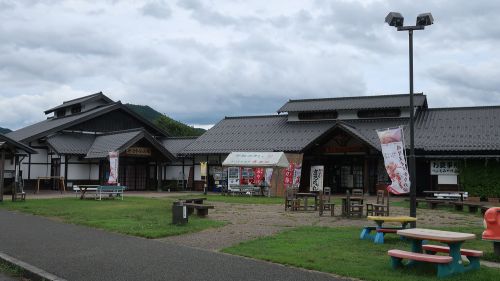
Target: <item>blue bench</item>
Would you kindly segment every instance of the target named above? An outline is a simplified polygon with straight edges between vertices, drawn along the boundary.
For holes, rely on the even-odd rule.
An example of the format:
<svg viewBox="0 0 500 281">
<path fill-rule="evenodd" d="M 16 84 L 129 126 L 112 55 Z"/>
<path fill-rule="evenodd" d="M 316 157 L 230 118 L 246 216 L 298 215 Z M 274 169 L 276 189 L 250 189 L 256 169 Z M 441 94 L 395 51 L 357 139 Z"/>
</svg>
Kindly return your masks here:
<svg viewBox="0 0 500 281">
<path fill-rule="evenodd" d="M 126 186 L 113 186 L 106 185 L 102 186 L 98 186 L 96 192 L 96 199 L 98 200 L 102 200 L 103 195 L 108 195 L 108 197 L 120 197 L 122 201 L 123 199 L 123 195 L 126 188 Z"/>
</svg>

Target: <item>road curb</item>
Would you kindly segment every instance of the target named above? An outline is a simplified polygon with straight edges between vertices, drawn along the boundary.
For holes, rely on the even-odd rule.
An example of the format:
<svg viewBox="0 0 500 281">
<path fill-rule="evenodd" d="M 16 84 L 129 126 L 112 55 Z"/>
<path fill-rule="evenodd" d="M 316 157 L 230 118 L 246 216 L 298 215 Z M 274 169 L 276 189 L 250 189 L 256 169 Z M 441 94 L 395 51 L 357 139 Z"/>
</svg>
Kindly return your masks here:
<svg viewBox="0 0 500 281">
<path fill-rule="evenodd" d="M 10 256 L 4 253 L 0 252 L 0 260 L 1 260 L 13 266 L 20 267 L 25 271 L 24 276 L 34 281 L 67 281 L 67 280 L 59 277 L 27 263 Z"/>
</svg>

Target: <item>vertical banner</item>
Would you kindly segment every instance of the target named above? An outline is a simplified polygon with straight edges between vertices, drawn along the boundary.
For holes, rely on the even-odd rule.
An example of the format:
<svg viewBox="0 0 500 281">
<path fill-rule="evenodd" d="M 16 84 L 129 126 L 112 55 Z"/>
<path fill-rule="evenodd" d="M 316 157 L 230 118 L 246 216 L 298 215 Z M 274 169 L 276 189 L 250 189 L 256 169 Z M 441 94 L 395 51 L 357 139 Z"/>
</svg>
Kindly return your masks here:
<svg viewBox="0 0 500 281">
<path fill-rule="evenodd" d="M 273 168 L 266 168 L 265 171 L 265 178 L 266 184 L 267 186 L 271 186 L 273 170 Z"/>
<path fill-rule="evenodd" d="M 322 191 L 323 189 L 324 166 L 320 165 L 322 166 L 311 166 L 310 188 L 310 191 Z"/>
<path fill-rule="evenodd" d="M 289 164 L 288 168 L 284 169 L 284 177 L 283 181 L 285 186 L 288 186 L 293 184 L 294 168 L 295 167 L 294 163 L 289 163 Z"/>
<path fill-rule="evenodd" d="M 200 176 L 202 177 L 206 177 L 207 175 L 207 162 L 200 162 Z"/>
<path fill-rule="evenodd" d="M 260 186 L 264 178 L 264 168 L 254 168 L 254 176 L 255 184 Z"/>
<path fill-rule="evenodd" d="M 107 184 L 114 185 L 116 185 L 118 182 L 118 174 L 119 156 L 119 152 L 115 152 L 109 152 L 110 170 L 109 176 Z"/>
<path fill-rule="evenodd" d="M 297 163 L 295 166 L 293 178 L 293 185 L 294 187 L 298 187 L 300 186 L 301 174 L 301 163 Z"/>
<path fill-rule="evenodd" d="M 397 194 L 410 193 L 410 181 L 408 169 L 405 157 L 405 149 L 403 141 L 403 132 L 401 128 L 392 128 L 394 129 L 378 130 L 377 131 L 378 136 L 381 143 L 382 152 L 384 159 L 384 164 L 388 175 L 392 182 L 387 188 L 390 193 Z"/>
</svg>

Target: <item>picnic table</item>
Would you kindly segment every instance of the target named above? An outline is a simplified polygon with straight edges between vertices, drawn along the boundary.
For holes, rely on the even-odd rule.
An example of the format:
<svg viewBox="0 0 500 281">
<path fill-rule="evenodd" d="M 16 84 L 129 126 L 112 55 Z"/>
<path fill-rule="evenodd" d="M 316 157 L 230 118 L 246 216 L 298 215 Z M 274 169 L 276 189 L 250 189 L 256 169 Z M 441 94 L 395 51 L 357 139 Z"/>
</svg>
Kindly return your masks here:
<svg viewBox="0 0 500 281">
<path fill-rule="evenodd" d="M 208 199 L 204 197 L 200 198 L 181 198 L 177 200 L 187 207 L 187 211 L 188 215 L 190 215 L 194 212 L 195 208 L 199 217 L 206 217 L 208 214 L 208 209 L 212 209 L 216 208 L 212 205 L 210 205 L 204 204 L 204 201 Z"/>
<path fill-rule="evenodd" d="M 96 191 L 99 186 L 100 185 L 75 185 L 74 184 L 73 189 L 76 192 L 80 192 L 80 198 L 81 200 L 85 199 L 85 195 L 87 192 L 88 191 Z"/>
<path fill-rule="evenodd" d="M 314 204 L 313 206 L 315 211 L 317 210 L 318 204 L 318 193 L 312 192 L 300 192 L 295 194 L 296 198 L 301 199 L 303 200 L 304 204 L 304 210 L 307 211 L 309 206 L 308 205 L 308 198 L 314 198 Z"/>
<path fill-rule="evenodd" d="M 402 259 L 409 259 L 408 265 L 414 265 L 423 262 L 437 264 L 438 270 L 437 277 L 446 277 L 457 273 L 461 273 L 480 268 L 479 258 L 484 253 L 475 250 L 461 249 L 461 245 L 466 241 L 475 239 L 475 234 L 445 231 L 417 228 L 410 229 L 398 230 L 396 234 L 411 240 L 412 246 L 411 252 L 399 250 L 389 250 L 388 253 L 391 257 L 392 267 L 397 268 L 403 266 Z M 423 245 L 423 240 L 440 242 L 448 245 L 447 246 L 431 245 Z M 465 266 L 462 261 L 462 255 L 466 256 L 470 263 Z M 448 256 L 435 255 L 437 252 L 448 253 Z M 422 253 L 425 249 L 426 254 Z"/>
<path fill-rule="evenodd" d="M 417 219 L 413 217 L 407 216 L 368 216 L 367 219 L 375 222 L 377 226 L 367 226 L 363 228 L 360 235 L 360 239 L 367 240 L 373 240 L 377 244 L 384 244 L 384 235 L 387 233 L 395 233 L 399 230 L 406 229 L 409 222 L 415 222 Z M 399 223 L 402 225 L 399 227 L 389 227 L 382 225 L 387 222 L 394 223 Z M 371 234 L 372 231 L 376 231 L 375 236 Z"/>
</svg>

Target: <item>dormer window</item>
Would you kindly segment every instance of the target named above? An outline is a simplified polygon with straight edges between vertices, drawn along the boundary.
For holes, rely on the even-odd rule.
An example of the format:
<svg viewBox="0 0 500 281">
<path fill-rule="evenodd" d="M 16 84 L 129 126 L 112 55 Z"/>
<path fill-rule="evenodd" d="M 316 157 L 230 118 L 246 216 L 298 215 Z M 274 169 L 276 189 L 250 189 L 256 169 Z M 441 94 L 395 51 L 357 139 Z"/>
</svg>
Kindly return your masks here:
<svg viewBox="0 0 500 281">
<path fill-rule="evenodd" d="M 401 110 L 399 109 L 378 109 L 376 110 L 360 110 L 357 112 L 358 118 L 375 118 L 400 117 L 401 115 Z"/>
<path fill-rule="evenodd" d="M 73 106 L 71 109 L 71 113 L 73 114 L 80 113 L 82 108 L 81 109 L 81 105 L 76 105 L 78 106 Z"/>
<path fill-rule="evenodd" d="M 61 109 L 61 110 L 56 111 L 56 117 L 64 117 L 66 113 L 66 110 L 65 109 Z"/>
<path fill-rule="evenodd" d="M 338 115 L 337 111 L 319 111 L 315 112 L 300 112 L 298 115 L 299 120 L 328 120 L 337 119 Z"/>
</svg>

